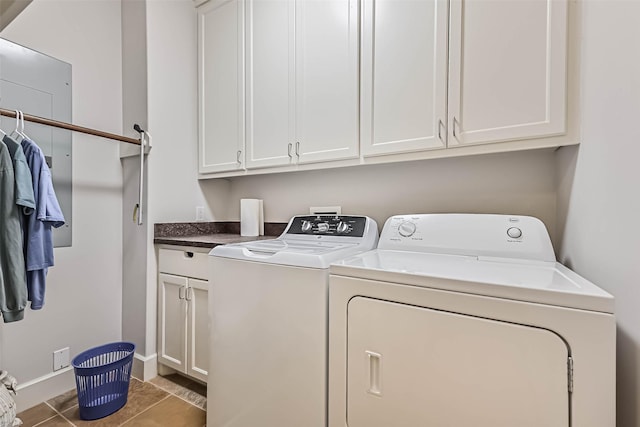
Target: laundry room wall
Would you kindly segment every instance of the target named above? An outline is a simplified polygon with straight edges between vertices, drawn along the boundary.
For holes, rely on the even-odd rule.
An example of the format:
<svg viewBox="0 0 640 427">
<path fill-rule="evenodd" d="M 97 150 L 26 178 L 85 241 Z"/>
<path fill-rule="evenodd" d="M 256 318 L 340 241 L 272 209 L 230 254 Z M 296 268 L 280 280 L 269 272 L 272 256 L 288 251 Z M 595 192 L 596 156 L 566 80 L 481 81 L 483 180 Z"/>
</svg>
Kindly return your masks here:
<svg viewBox="0 0 640 427">
<path fill-rule="evenodd" d="M 53 351 L 69 346 L 71 357 L 92 346 L 121 339 L 122 259 L 122 174 L 117 142 L 78 133 L 73 133 L 73 154 L 72 176 L 73 194 L 73 241 L 71 247 L 55 249 L 55 266 L 49 270 L 45 307 L 39 311 L 26 310 L 24 321 L 0 325 L 0 366 L 16 376 L 21 386 L 17 399 L 20 410 L 74 387 L 72 368 L 52 372 Z M 115 133 L 122 133 L 120 1 L 34 1 L 1 33 L 2 37 L 72 64 L 72 122 Z"/>
<path fill-rule="evenodd" d="M 387 218 L 395 214 L 418 213 L 494 213 L 528 215 L 536 216 L 544 222 L 551 235 L 555 236 L 555 203 L 554 156 L 552 151 L 542 150 L 400 163 L 392 164 L 235 178 L 231 182 L 228 200 L 230 218 L 239 219 L 240 198 L 259 198 L 264 200 L 265 220 L 270 221 L 287 221 L 292 215 L 308 213 L 310 206 L 342 206 L 342 213 L 363 214 L 373 217 L 381 228 Z"/>
<path fill-rule="evenodd" d="M 640 57 L 637 53 L 640 42 L 640 2 L 620 0 L 603 2 L 587 0 L 584 7 L 582 65 L 582 144 L 578 147 L 562 148 L 557 157 L 558 197 L 559 259 L 579 273 L 614 295 L 616 299 L 617 337 L 617 427 L 636 427 L 640 425 L 640 266 L 640 228 L 636 225 L 640 215 L 640 166 L 640 128 L 637 124 L 640 117 Z"/>
<path fill-rule="evenodd" d="M 145 330 L 144 350 L 142 354 L 148 365 L 156 361 L 157 288 L 157 256 L 153 241 L 153 223 L 195 221 L 196 206 L 206 207 L 206 219 L 220 221 L 227 220 L 227 197 L 229 184 L 225 179 L 202 183 L 197 180 L 197 29 L 196 12 L 193 0 L 174 0 L 170 1 L 146 1 L 147 70 L 146 75 L 147 93 L 148 129 L 153 138 L 153 147 L 147 159 L 148 185 L 147 206 L 145 219 L 147 230 L 146 275 L 144 308 L 139 305 L 144 314 L 132 312 L 124 318 L 124 322 Z M 208 200 L 202 188 L 207 188 Z"/>
</svg>

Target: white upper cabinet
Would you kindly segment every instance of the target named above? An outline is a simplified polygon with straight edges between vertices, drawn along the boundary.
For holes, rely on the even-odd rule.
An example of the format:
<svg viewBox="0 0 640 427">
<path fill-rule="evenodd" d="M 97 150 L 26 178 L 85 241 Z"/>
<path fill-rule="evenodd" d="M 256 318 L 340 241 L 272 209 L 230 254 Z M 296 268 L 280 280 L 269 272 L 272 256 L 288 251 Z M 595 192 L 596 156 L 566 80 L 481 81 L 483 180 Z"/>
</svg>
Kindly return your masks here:
<svg viewBox="0 0 640 427">
<path fill-rule="evenodd" d="M 247 119 L 246 146 L 246 167 L 251 168 L 285 165 L 293 163 L 294 121 L 294 95 L 295 74 L 294 52 L 295 6 L 293 2 L 286 0 L 246 0 L 247 43 L 246 54 L 246 93 Z"/>
<path fill-rule="evenodd" d="M 448 120 L 448 147 L 464 145 L 543 137 L 562 134 L 566 131 L 567 85 L 567 0 L 520 0 L 516 1 L 474 0 L 451 0 L 450 62 Z"/>
<path fill-rule="evenodd" d="M 361 95 L 361 143 L 363 155 L 367 156 L 415 151 L 445 147 L 446 129 L 447 49 L 447 35 L 448 13 L 446 0 L 363 0 Z"/>
<path fill-rule="evenodd" d="M 209 0 L 198 7 L 199 28 L 200 176 L 229 176 L 277 171 L 305 170 L 559 146 L 578 143 L 579 62 L 577 26 L 580 5 L 568 0 Z"/>
<path fill-rule="evenodd" d="M 244 21 L 243 0 L 212 0 L 198 8 L 198 39 L 199 109 L 199 173 L 205 173 L 242 170 L 242 164 L 244 140 L 244 88 L 243 43 Z"/>
<path fill-rule="evenodd" d="M 358 34 L 358 0 L 298 0 L 296 4 L 296 153 L 298 163 L 307 163 L 358 157 L 359 77 Z"/>
<path fill-rule="evenodd" d="M 358 1 L 340 0 L 311 1 L 307 0 L 247 0 L 247 147 L 246 167 L 253 168 L 332 160 L 358 157 Z"/>
</svg>

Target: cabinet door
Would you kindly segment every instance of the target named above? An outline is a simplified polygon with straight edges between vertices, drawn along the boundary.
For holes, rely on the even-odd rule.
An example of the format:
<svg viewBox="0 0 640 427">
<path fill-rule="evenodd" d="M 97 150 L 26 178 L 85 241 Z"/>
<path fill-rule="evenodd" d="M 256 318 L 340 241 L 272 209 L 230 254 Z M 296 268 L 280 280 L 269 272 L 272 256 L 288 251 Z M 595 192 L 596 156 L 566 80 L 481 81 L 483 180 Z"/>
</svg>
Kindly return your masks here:
<svg viewBox="0 0 640 427">
<path fill-rule="evenodd" d="M 166 365 L 182 372 L 186 372 L 186 299 L 187 278 L 165 274 L 159 274 L 159 280 L 158 298 L 159 302 L 159 320 L 158 343 L 159 361 Z"/>
<path fill-rule="evenodd" d="M 451 29 L 449 103 L 449 146 L 493 142 L 558 135 L 565 132 L 566 93 L 567 5 L 567 0 L 476 1 L 466 0 L 451 0 Z"/>
<path fill-rule="evenodd" d="M 242 152 L 244 145 L 244 91 L 243 40 L 244 36 L 243 5 L 242 0 L 213 0 L 198 8 L 198 52 L 199 64 L 198 68 L 199 78 L 199 173 L 205 173 L 227 171 L 242 169 Z"/>
<path fill-rule="evenodd" d="M 350 158 L 358 157 L 358 80 L 358 54 L 358 0 L 329 0 L 319 1 L 297 0 L 296 6 L 296 141 L 299 145 L 296 151 L 299 163 L 305 163 Z"/>
<path fill-rule="evenodd" d="M 291 145 L 295 139 L 294 132 L 294 47 L 295 5 L 292 0 L 247 0 L 246 73 L 247 96 L 246 167 L 251 168 L 285 165 L 293 162 Z"/>
<path fill-rule="evenodd" d="M 446 129 L 447 41 L 448 13 L 446 0 L 363 0 L 363 9 L 361 93 L 361 145 L 364 156 L 416 151 L 445 147 Z"/>
<path fill-rule="evenodd" d="M 187 298 L 189 303 L 188 342 L 188 350 L 187 355 L 188 359 L 187 374 L 206 382 L 207 380 L 209 360 L 209 339 L 208 316 L 208 282 L 203 280 L 189 279 L 189 288 L 187 294 Z"/>
</svg>

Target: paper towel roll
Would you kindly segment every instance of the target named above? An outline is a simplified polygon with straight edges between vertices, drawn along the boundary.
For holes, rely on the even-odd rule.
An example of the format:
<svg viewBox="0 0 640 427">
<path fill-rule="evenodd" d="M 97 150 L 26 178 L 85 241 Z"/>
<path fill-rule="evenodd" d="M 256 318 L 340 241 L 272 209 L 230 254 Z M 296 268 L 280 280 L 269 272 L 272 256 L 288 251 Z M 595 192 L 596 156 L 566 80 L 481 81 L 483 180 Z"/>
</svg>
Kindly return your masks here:
<svg viewBox="0 0 640 427">
<path fill-rule="evenodd" d="M 241 236 L 257 236 L 264 234 L 263 215 L 263 201 L 259 199 L 241 199 Z"/>
</svg>

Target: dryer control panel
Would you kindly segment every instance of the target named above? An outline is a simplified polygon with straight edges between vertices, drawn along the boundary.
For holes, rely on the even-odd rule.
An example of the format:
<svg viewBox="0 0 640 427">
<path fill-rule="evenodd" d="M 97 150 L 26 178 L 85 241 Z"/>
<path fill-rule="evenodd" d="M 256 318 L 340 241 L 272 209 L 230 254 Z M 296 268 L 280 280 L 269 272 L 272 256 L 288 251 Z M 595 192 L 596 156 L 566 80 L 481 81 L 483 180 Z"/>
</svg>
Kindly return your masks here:
<svg viewBox="0 0 640 427">
<path fill-rule="evenodd" d="M 510 258 L 555 262 L 555 254 L 545 225 L 538 219 L 530 216 L 483 214 L 416 214 L 393 216 L 387 220 L 381 233 L 378 248 L 422 252 L 483 257 Z"/>
<path fill-rule="evenodd" d="M 368 219 L 362 216 L 330 215 L 309 215 L 307 216 L 299 216 L 293 217 L 287 229 L 286 234 L 303 235 L 323 235 L 334 236 L 357 237 L 363 237 Z"/>
</svg>

